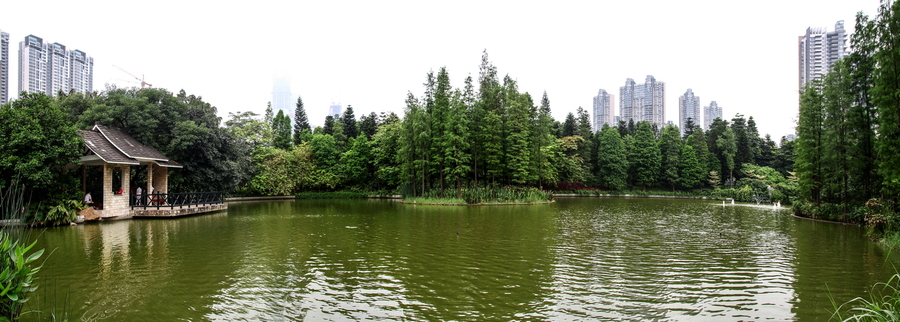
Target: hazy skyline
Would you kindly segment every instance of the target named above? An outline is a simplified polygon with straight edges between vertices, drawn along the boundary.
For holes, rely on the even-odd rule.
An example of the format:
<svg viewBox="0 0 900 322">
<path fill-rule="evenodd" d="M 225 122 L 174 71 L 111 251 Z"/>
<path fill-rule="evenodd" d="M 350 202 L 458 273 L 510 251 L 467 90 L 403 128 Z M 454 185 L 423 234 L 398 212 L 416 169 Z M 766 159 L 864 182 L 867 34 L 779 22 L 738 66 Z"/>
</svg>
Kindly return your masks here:
<svg viewBox="0 0 900 322">
<path fill-rule="evenodd" d="M 112 65 L 144 77 L 156 87 L 198 95 L 217 107 L 224 122 L 229 112 L 250 111 L 262 114 L 271 97 L 274 75 L 289 75 L 293 97 L 302 96 L 311 124 L 321 125 L 333 100 L 353 107 L 357 116 L 371 112 L 393 111 L 402 116 L 407 90 L 420 97 L 427 72 L 447 66 L 453 85 L 460 88 L 466 75 L 477 77 L 482 50 L 486 50 L 501 76 L 508 74 L 538 102 L 543 91 L 547 90 L 554 118 L 561 120 L 580 106 L 591 112 L 592 99 L 600 88 L 616 94 L 627 78 L 644 79 L 648 74 L 666 83 L 666 120 L 678 121 L 678 97 L 689 87 L 702 99 L 701 106 L 717 100 L 728 120 L 737 113 L 755 117 L 761 133 L 771 133 L 775 140 L 793 131 L 798 101 L 798 39 L 808 27 L 832 27 L 841 19 L 852 33 L 858 10 L 875 17 L 879 1 L 765 1 L 749 3 L 710 1 L 671 2 L 667 1 L 591 3 L 564 0 L 547 6 L 507 1 L 461 1 L 437 4 L 412 1 L 369 2 L 343 1 L 304 3 L 254 2 L 237 6 L 163 0 L 151 4 L 104 1 L 30 3 L 22 1 L 6 4 L 0 14 L 0 30 L 10 33 L 10 98 L 18 97 L 18 43 L 30 34 L 83 51 L 95 59 L 94 90 L 102 91 L 106 83 L 131 87 L 130 77 Z"/>
</svg>

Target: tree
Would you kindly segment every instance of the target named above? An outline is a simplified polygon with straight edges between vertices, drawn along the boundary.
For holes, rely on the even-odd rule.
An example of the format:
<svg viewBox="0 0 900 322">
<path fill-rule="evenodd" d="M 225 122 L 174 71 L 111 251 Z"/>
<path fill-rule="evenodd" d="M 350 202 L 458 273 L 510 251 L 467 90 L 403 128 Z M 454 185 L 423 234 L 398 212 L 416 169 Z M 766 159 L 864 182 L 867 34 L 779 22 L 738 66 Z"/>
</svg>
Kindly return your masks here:
<svg viewBox="0 0 900 322">
<path fill-rule="evenodd" d="M 734 140 L 736 147 L 736 151 L 734 157 L 735 170 L 740 171 L 740 167 L 745 163 L 753 163 L 755 160 L 754 148 L 752 142 L 751 134 L 749 133 L 746 119 L 744 119 L 744 115 L 740 114 L 737 114 L 732 120 L 731 126 L 734 136 Z"/>
<path fill-rule="evenodd" d="M 661 161 L 660 166 L 660 177 L 661 181 L 670 186 L 674 192 L 676 185 L 682 182 L 679 178 L 679 168 L 681 164 L 682 146 L 680 132 L 677 127 L 670 125 L 664 127 L 659 139 L 659 145 Z"/>
<path fill-rule="evenodd" d="M 823 124 L 824 120 L 823 103 L 821 95 L 821 83 L 817 80 L 808 82 L 801 96 L 800 113 L 797 129 L 798 136 L 796 147 L 795 168 L 797 172 L 799 193 L 804 200 L 812 200 L 818 206 L 821 202 L 821 191 L 823 175 L 823 166 L 822 151 L 824 147 L 823 134 Z"/>
<path fill-rule="evenodd" d="M 850 166 L 849 143 L 851 129 L 848 121 L 849 111 L 852 104 L 853 95 L 850 91 L 850 75 L 846 60 L 841 60 L 834 65 L 831 70 L 824 78 L 822 93 L 824 118 L 822 123 L 824 143 L 828 148 L 822 150 L 822 161 L 829 166 L 823 168 L 823 193 L 824 201 L 843 205 L 843 213 L 847 214 L 848 200 L 850 191 Z"/>
<path fill-rule="evenodd" d="M 341 156 L 340 161 L 343 177 L 350 185 L 364 185 L 369 183 L 372 175 L 375 171 L 370 160 L 372 159 L 371 150 L 371 146 L 365 135 L 362 134 L 355 138 L 350 138 L 349 147 Z"/>
<path fill-rule="evenodd" d="M 627 181 L 628 160 L 625 146 L 617 129 L 612 127 L 604 126 L 600 140 L 597 163 L 598 172 L 598 179 L 600 184 L 612 190 L 621 190 L 625 188 Z"/>
<path fill-rule="evenodd" d="M 369 140 L 375 135 L 379 122 L 378 116 L 375 112 L 371 112 L 369 115 L 365 115 L 361 116 L 359 124 L 359 129 L 361 133 L 366 135 Z"/>
<path fill-rule="evenodd" d="M 728 171 L 729 177 L 730 187 L 733 188 L 734 182 L 734 177 L 733 173 L 735 169 L 735 163 L 736 155 L 738 150 L 735 135 L 733 130 L 730 126 L 722 133 L 716 141 L 716 146 L 722 154 L 724 169 Z"/>
<path fill-rule="evenodd" d="M 545 182 L 550 183 L 555 183 L 555 180 L 547 182 L 547 178 L 556 177 L 554 169 L 547 161 L 549 158 L 547 148 L 552 145 L 554 133 L 553 125 L 554 121 L 551 115 L 550 102 L 546 91 L 544 91 L 539 109 L 537 110 L 533 133 L 535 148 L 535 160 L 536 164 L 534 167 L 537 172 L 538 185 L 542 189 Z"/>
<path fill-rule="evenodd" d="M 273 135 L 274 136 L 273 141 L 275 147 L 280 149 L 287 150 L 291 148 L 291 139 L 292 133 L 290 121 L 290 118 L 284 114 L 283 110 L 279 110 L 272 123 Z"/>
<path fill-rule="evenodd" d="M 900 32 L 900 17 L 897 13 L 900 9 L 900 2 L 883 2 L 874 30 L 875 34 L 873 38 L 877 43 L 878 50 L 874 53 L 875 66 L 874 73 L 874 86 L 871 90 L 872 101 L 878 108 L 878 139 L 876 143 L 876 148 L 878 152 L 878 170 L 883 180 L 883 188 L 886 195 L 896 196 L 900 190 L 900 133 L 900 95 L 896 94 L 900 91 Z M 805 156 L 809 150 L 805 145 L 798 144 L 797 149 L 798 168 L 802 158 L 805 166 L 810 166 Z M 800 189 L 804 190 L 803 178 L 801 176 Z"/>
<path fill-rule="evenodd" d="M 254 163 L 257 167 L 257 171 L 250 181 L 249 186 L 253 192 L 263 195 L 288 195 L 293 192 L 297 183 L 292 171 L 295 166 L 292 154 L 288 151 L 277 148 L 268 147 L 260 150 L 254 157 Z"/>
<path fill-rule="evenodd" d="M 756 164 L 762 166 L 773 167 L 775 160 L 775 152 L 778 148 L 775 142 L 771 138 L 770 134 L 766 134 L 764 138 L 760 141 L 761 143 L 759 147 L 759 153 L 756 159 Z"/>
<path fill-rule="evenodd" d="M 848 117 L 848 124 L 851 129 L 848 140 L 849 155 L 853 156 L 850 161 L 850 171 L 857 189 L 850 195 L 857 196 L 858 200 L 863 201 L 876 194 L 880 189 L 880 180 L 877 170 L 876 128 L 878 107 L 874 103 L 871 97 L 875 74 L 875 60 L 874 55 L 878 47 L 875 39 L 876 25 L 861 13 L 857 13 L 855 30 L 851 38 L 851 45 L 854 51 L 844 58 L 849 68 L 850 80 L 849 94 L 853 98 Z"/>
<path fill-rule="evenodd" d="M 694 148 L 688 144 L 684 144 L 681 148 L 680 162 L 678 164 L 678 170 L 679 174 L 678 179 L 678 185 L 690 189 L 701 185 L 706 177 L 705 166 L 698 162 Z M 690 139 L 693 136 L 689 136 Z"/>
<path fill-rule="evenodd" d="M 633 147 L 629 154 L 630 175 L 633 179 L 635 184 L 643 186 L 643 190 L 646 191 L 646 186 L 653 184 L 658 180 L 660 160 L 660 154 L 657 141 L 652 128 L 649 122 L 643 121 L 638 124 L 636 133 L 634 137 Z"/>
<path fill-rule="evenodd" d="M 273 122 L 274 118 L 274 114 L 271 106 L 271 102 L 267 102 L 267 106 L 265 110 L 264 117 L 264 122 L 271 125 Z"/>
<path fill-rule="evenodd" d="M 236 139 L 243 140 L 249 147 L 250 151 L 255 151 L 261 148 L 273 146 L 273 134 L 270 126 L 257 118 L 259 115 L 248 110 L 247 112 L 236 112 L 238 113 L 229 112 L 229 119 L 225 124 L 227 129 Z"/>
<path fill-rule="evenodd" d="M 693 134 L 687 137 L 685 141 L 685 145 L 691 145 L 696 155 L 697 162 L 703 170 L 704 175 L 710 171 L 709 163 L 713 157 L 709 152 L 709 149 L 705 132 L 699 127 L 695 127 Z"/>
<path fill-rule="evenodd" d="M 482 56 L 482 60 L 479 70 L 479 90 L 474 112 L 476 140 L 477 144 L 472 145 L 477 148 L 475 156 L 475 183 L 478 184 L 480 173 L 495 182 L 500 178 L 503 172 L 502 166 L 503 162 L 503 144 L 504 140 L 503 129 L 505 125 L 502 117 L 505 113 L 502 102 L 502 87 L 498 79 L 496 67 L 492 65 L 488 59 L 486 49 Z"/>
<path fill-rule="evenodd" d="M 310 143 L 312 152 L 312 156 L 317 168 L 327 170 L 332 170 L 337 164 L 339 160 L 340 154 L 338 150 L 336 142 L 333 136 L 329 135 L 314 135 Z"/>
<path fill-rule="evenodd" d="M 444 149 L 445 171 L 448 182 L 456 182 L 457 194 L 457 198 L 462 198 L 462 182 L 467 176 L 471 170 L 470 164 L 471 158 L 470 149 L 470 120 L 466 117 L 471 103 L 472 104 L 471 100 L 467 100 L 465 94 L 455 91 L 451 102 L 452 106 L 447 117 L 447 122 L 444 134 L 445 138 L 444 142 L 448 148 Z M 471 77 L 468 77 L 466 82 L 471 86 Z"/>
<path fill-rule="evenodd" d="M 532 118 L 531 113 L 533 105 L 532 99 L 527 93 L 523 94 L 518 93 L 516 82 L 508 76 L 504 79 L 505 102 L 507 113 L 507 129 L 508 133 L 506 137 L 506 163 L 509 173 L 509 179 L 512 184 L 522 185 L 530 180 L 533 173 L 532 167 L 533 149 L 531 143 Z"/>
<path fill-rule="evenodd" d="M 340 153 L 344 152 L 347 146 L 348 141 L 348 137 L 344 128 L 344 123 L 339 121 L 334 122 L 334 127 L 332 130 L 332 136 L 335 140 L 336 146 Z"/>
<path fill-rule="evenodd" d="M 0 145 L 0 149 L 3 153 L 0 157 L 0 188 L 5 187 L 14 179 L 37 192 L 29 194 L 36 197 L 35 203 L 60 198 L 73 198 L 77 188 L 64 167 L 68 164 L 77 164 L 85 143 L 76 133 L 76 128 L 58 105 L 54 104 L 51 98 L 43 94 L 28 94 L 23 92 L 18 99 L 0 107 Z"/>
<path fill-rule="evenodd" d="M 579 106 L 576 111 L 577 117 L 575 127 L 575 134 L 584 138 L 585 140 L 579 144 L 578 155 L 584 160 L 585 170 L 589 173 L 593 173 L 594 163 L 594 155 L 596 155 L 596 150 L 593 138 L 594 138 L 589 116 L 586 110 Z"/>
<path fill-rule="evenodd" d="M 322 129 L 323 129 L 323 133 L 322 134 L 332 135 L 333 133 L 334 126 L 335 122 L 334 118 L 332 115 L 328 115 L 325 119 Z"/>
<path fill-rule="evenodd" d="M 426 89 L 430 94 L 431 102 L 430 107 L 426 111 L 429 115 L 431 135 L 431 159 L 434 164 L 434 170 L 437 174 L 441 197 L 444 198 L 445 182 L 445 176 L 448 169 L 445 157 L 454 148 L 452 145 L 454 135 L 448 132 L 448 119 L 451 112 L 451 102 L 452 88 L 450 84 L 449 74 L 446 67 L 441 67 L 438 73 L 435 84 L 429 72 L 428 86 L 433 83 L 433 87 Z"/>
<path fill-rule="evenodd" d="M 685 122 L 684 127 L 682 130 L 684 131 L 683 136 L 683 140 L 686 140 L 688 136 L 693 135 L 695 130 L 695 127 L 697 129 L 701 128 L 696 124 L 695 123 L 693 118 L 688 118 Z"/>
<path fill-rule="evenodd" d="M 563 124 L 562 129 L 561 137 L 576 135 L 576 122 L 575 115 L 571 112 L 567 114 L 567 115 Z"/>
<path fill-rule="evenodd" d="M 790 172 L 794 172 L 794 159 L 795 157 L 794 148 L 796 140 L 787 140 L 787 138 L 783 136 L 780 142 L 780 147 L 774 152 L 774 162 L 772 167 L 778 171 L 784 176 L 788 176 Z"/>
<path fill-rule="evenodd" d="M 718 139 L 722 136 L 728 127 L 728 122 L 719 118 L 715 118 L 711 124 L 707 133 L 706 132 L 707 145 L 710 155 L 709 159 L 707 160 L 708 164 L 708 171 L 715 171 L 721 175 L 726 172 L 727 172 L 725 164 L 726 160 L 722 152 L 717 143 Z"/>
<path fill-rule="evenodd" d="M 312 132 L 305 109 L 303 103 L 302 98 L 298 96 L 295 112 L 294 119 L 294 144 L 299 146 L 302 142 L 309 141 L 311 138 Z"/>
<path fill-rule="evenodd" d="M 343 114 L 340 120 L 343 124 L 344 129 L 344 133 L 347 137 L 352 138 L 358 136 L 359 132 L 354 112 L 352 105 L 348 105 Z"/>
<path fill-rule="evenodd" d="M 234 191 L 251 179 L 252 163 L 250 146 L 245 139 L 236 137 L 234 132 L 220 126 L 216 108 L 198 96 L 188 94 L 183 90 L 175 94 L 159 88 L 139 89 L 109 88 L 104 92 L 96 96 L 92 105 L 77 117 L 80 128 L 90 128 L 96 121 L 103 125 L 117 127 L 142 143 L 156 149 L 164 155 L 182 164 L 184 168 L 169 174 L 168 183 L 169 191 Z M 131 179 L 135 180 L 143 174 L 133 170 L 135 176 Z M 271 123 L 266 121 L 265 126 L 269 127 Z"/>
<path fill-rule="evenodd" d="M 386 189 L 396 187 L 401 183 L 401 165 L 398 152 L 400 152 L 402 128 L 400 122 L 393 122 L 384 124 L 379 126 L 372 140 L 372 150 L 375 172 L 376 186 L 382 189 Z"/>
<path fill-rule="evenodd" d="M 411 184 L 413 197 L 424 193 L 425 183 L 426 153 L 426 141 L 428 141 L 428 131 L 427 116 L 421 107 L 418 100 L 411 92 L 407 94 L 405 116 L 402 125 L 400 145 L 400 155 L 402 175 L 403 181 Z M 417 190 L 417 181 L 421 183 L 421 190 Z"/>
</svg>

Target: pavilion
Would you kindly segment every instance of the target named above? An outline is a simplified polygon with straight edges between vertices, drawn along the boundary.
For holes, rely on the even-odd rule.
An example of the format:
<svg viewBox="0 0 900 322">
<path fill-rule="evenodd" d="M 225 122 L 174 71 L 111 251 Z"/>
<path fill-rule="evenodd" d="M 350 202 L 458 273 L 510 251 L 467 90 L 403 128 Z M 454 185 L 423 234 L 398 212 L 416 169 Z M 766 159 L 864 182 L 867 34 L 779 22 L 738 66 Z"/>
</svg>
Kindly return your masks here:
<svg viewBox="0 0 900 322">
<path fill-rule="evenodd" d="M 102 193 L 99 197 L 100 202 L 97 211 L 103 219 L 124 218 L 135 216 L 156 217 L 160 216 L 167 217 L 219 210 L 227 208 L 224 202 L 204 200 L 201 208 L 191 193 L 175 194 L 168 193 L 168 169 L 180 169 L 184 166 L 165 156 L 152 147 L 142 144 L 129 135 L 117 128 L 95 124 L 91 130 L 79 130 L 78 134 L 85 140 L 85 148 L 80 159 L 82 166 L 82 190 L 86 190 L 87 175 L 86 166 L 102 166 Z M 131 188 L 131 167 L 147 166 L 146 184 L 139 199 Z M 179 209 L 175 209 L 175 197 L 179 198 Z M 147 207 L 155 204 L 155 210 L 148 211 Z M 218 206 L 209 207 L 210 203 Z M 200 193 L 206 196 L 211 193 Z"/>
</svg>

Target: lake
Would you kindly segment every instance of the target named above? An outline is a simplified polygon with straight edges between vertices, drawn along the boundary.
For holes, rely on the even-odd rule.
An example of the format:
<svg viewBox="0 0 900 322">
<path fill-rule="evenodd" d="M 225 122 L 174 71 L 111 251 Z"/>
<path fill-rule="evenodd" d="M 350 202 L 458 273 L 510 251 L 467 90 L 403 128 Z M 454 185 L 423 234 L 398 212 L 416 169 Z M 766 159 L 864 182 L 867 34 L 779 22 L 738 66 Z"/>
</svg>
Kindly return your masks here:
<svg viewBox="0 0 900 322">
<path fill-rule="evenodd" d="M 97 321 L 366 320 L 650 320 L 729 321 L 750 320 L 828 320 L 832 309 L 830 296 L 839 302 L 866 295 L 874 283 L 886 281 L 894 272 L 890 264 L 899 262 L 888 250 L 867 239 L 863 228 L 793 218 L 788 209 L 753 205 L 721 205 L 721 201 L 632 198 L 558 198 L 553 204 L 524 206 L 414 206 L 387 200 L 309 200 L 230 203 L 228 211 L 177 219 L 120 221 L 48 229 L 38 236 L 38 246 L 50 251 L 39 277 L 35 301 L 56 302 L 71 320 Z"/>
</svg>

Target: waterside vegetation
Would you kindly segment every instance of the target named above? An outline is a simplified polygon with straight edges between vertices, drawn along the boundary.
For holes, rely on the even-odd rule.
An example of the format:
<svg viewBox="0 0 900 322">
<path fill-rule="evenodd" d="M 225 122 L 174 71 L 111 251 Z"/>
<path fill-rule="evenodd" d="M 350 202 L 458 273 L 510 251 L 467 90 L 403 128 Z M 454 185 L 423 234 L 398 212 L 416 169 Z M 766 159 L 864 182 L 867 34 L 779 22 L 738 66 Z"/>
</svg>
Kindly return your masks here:
<svg viewBox="0 0 900 322">
<path fill-rule="evenodd" d="M 853 52 L 836 63 L 824 79 L 809 82 L 802 92 L 796 144 L 796 175 L 798 179 L 798 202 L 793 203 L 796 215 L 820 219 L 865 224 L 873 237 L 882 238 L 889 244 L 896 245 L 895 241 L 900 239 L 900 144 L 900 102 L 897 95 L 900 90 L 900 36 L 896 31 L 900 26 L 900 3 L 883 3 L 877 17 L 872 20 L 861 13 L 857 15 L 855 31 L 851 39 Z"/>
<path fill-rule="evenodd" d="M 706 132 L 690 120 L 683 131 L 672 125 L 663 126 L 630 120 L 593 132 L 588 112 L 580 107 L 561 121 L 552 118 L 547 92 L 536 103 L 530 93 L 520 91 L 514 77 L 501 76 L 484 51 L 476 78 L 466 77 L 461 88 L 453 88 L 447 68 L 426 73 L 423 95 L 407 93 L 402 117 L 392 113 L 370 113 L 357 118 L 350 104 L 340 116 L 327 116 L 322 127 L 310 127 L 301 97 L 297 100 L 293 123 L 289 116 L 268 106 L 262 116 L 253 112 L 230 113 L 224 122 L 217 116 L 215 107 L 184 91 L 172 93 L 160 88 L 130 89 L 110 87 L 100 93 L 60 93 L 53 98 L 40 94 L 24 94 L 17 100 L 0 108 L 0 132 L 17 139 L 0 143 L 0 150 L 22 152 L 0 161 L 0 176 L 7 178 L 20 172 L 44 209 L 36 213 L 64 214 L 63 220 L 37 218 L 50 223 L 66 223 L 77 209 L 71 200 L 80 200 L 79 173 L 74 168 L 83 142 L 74 132 L 98 123 L 119 128 L 185 166 L 172 173 L 168 181 L 170 191 L 223 190 L 233 196 L 270 196 L 342 191 L 387 191 L 407 197 L 470 203 L 507 203 L 511 200 L 549 201 L 550 192 L 574 190 L 569 183 L 612 192 L 662 190 L 678 193 L 728 197 L 743 201 L 789 201 L 796 190 L 793 178 L 793 143 L 782 137 L 780 148 L 768 135 L 760 137 L 754 118 L 737 115 L 730 120 L 716 119 Z M 147 173 L 132 168 L 131 179 L 138 183 Z M 542 192 L 520 197 L 505 197 L 533 190 Z M 53 125 L 54 131 L 44 131 L 40 124 Z M 36 125 L 28 128 L 17 127 L 18 122 Z M 44 151 L 45 145 L 66 147 Z M 26 166 L 39 163 L 50 167 Z"/>
<path fill-rule="evenodd" d="M 31 230 L 20 223 L 26 213 L 34 210 L 25 202 L 24 195 L 25 191 L 24 187 L 16 182 L 10 182 L 6 188 L 0 188 L 0 218 L 4 218 L 5 222 L 0 227 L 0 280 L 0 321 L 17 321 L 23 313 L 23 307 L 37 287 L 35 283 L 36 277 L 42 266 L 36 263 L 43 255 L 45 249 L 33 250 L 37 242 L 31 238 Z"/>
</svg>

